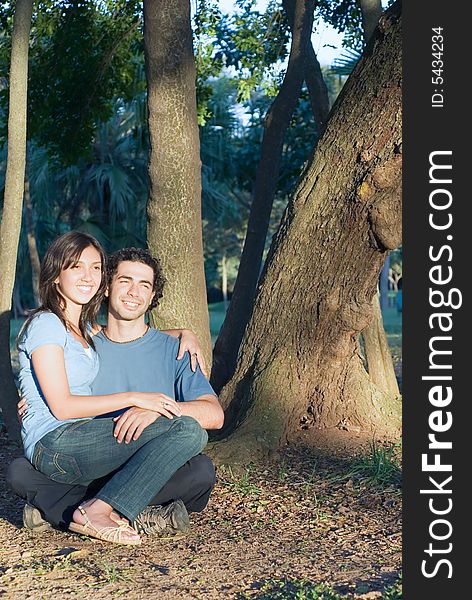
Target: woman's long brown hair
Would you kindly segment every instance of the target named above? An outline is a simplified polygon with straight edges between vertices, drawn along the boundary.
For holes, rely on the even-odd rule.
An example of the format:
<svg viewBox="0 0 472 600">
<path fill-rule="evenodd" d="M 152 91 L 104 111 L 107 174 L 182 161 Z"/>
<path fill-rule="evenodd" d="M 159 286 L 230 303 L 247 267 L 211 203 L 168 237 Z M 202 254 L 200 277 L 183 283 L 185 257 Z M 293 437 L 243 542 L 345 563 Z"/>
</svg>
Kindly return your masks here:
<svg viewBox="0 0 472 600">
<path fill-rule="evenodd" d="M 41 312 L 49 311 L 57 315 L 67 329 L 67 321 L 65 315 L 65 300 L 58 291 L 55 282 L 61 271 L 68 268 L 79 260 L 82 253 L 86 248 L 91 246 L 97 250 L 100 256 L 102 264 L 102 274 L 101 281 L 98 291 L 88 303 L 83 306 L 79 321 L 79 328 L 83 336 L 89 345 L 94 346 L 89 328 L 96 325 L 96 320 L 106 289 L 106 260 L 104 251 L 98 241 L 91 235 L 76 231 L 72 231 L 62 235 L 51 244 L 46 252 L 42 262 L 39 281 L 40 306 L 31 312 L 19 334 L 18 339 L 23 335 L 33 318 Z"/>
</svg>

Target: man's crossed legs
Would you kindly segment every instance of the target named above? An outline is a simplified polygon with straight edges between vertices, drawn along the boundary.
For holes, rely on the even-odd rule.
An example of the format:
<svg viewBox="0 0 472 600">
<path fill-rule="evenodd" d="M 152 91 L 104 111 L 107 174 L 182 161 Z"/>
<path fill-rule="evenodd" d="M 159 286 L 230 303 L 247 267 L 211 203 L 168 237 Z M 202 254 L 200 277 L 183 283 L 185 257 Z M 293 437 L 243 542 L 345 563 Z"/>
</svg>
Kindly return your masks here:
<svg viewBox="0 0 472 600">
<path fill-rule="evenodd" d="M 188 525 L 188 517 L 185 512 L 201 512 L 207 504 L 216 480 L 214 466 L 209 457 L 199 454 L 180 467 L 150 502 L 150 506 L 160 506 L 164 508 L 152 511 L 146 516 L 146 508 L 140 516 L 144 532 L 148 532 L 163 530 L 166 525 L 172 530 L 184 530 Z M 7 481 L 12 489 L 29 504 L 38 509 L 46 521 L 56 527 L 67 529 L 75 509 L 85 500 L 93 497 L 100 488 L 112 477 L 113 473 L 91 483 L 88 487 L 55 482 L 33 467 L 26 458 L 22 457 L 14 460 L 9 466 L 7 472 Z M 156 527 L 151 526 L 156 521 Z"/>
</svg>

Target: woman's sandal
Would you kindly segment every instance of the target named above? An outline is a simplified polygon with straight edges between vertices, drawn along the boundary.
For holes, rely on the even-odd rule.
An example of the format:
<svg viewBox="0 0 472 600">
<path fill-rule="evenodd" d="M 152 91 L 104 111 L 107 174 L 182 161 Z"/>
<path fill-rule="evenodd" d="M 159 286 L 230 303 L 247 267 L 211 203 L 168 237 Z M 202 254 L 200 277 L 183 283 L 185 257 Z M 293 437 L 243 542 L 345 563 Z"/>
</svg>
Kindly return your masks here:
<svg viewBox="0 0 472 600">
<path fill-rule="evenodd" d="M 129 533 L 130 528 L 129 524 L 123 521 L 121 524 L 116 527 L 108 527 L 96 528 L 91 522 L 83 506 L 79 505 L 78 509 L 84 517 L 86 521 L 83 525 L 73 522 L 70 523 L 69 528 L 71 531 L 92 537 L 101 540 L 113 543 L 125 545 L 141 545 L 141 539 L 136 540 L 124 539 L 123 535 L 127 529 Z"/>
</svg>

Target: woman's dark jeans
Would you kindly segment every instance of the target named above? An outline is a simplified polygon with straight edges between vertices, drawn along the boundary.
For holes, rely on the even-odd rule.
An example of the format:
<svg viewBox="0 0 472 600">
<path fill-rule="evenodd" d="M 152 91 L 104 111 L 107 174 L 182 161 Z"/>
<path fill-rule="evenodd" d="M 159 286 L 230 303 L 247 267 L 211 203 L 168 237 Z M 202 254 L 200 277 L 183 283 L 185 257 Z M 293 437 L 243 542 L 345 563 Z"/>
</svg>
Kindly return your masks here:
<svg viewBox="0 0 472 600">
<path fill-rule="evenodd" d="M 118 443 L 113 435 L 115 424 L 112 418 L 90 419 L 66 424 L 45 435 L 36 445 L 32 461 L 34 467 L 56 482 L 88 486 L 92 481 L 116 471 L 95 496 L 106 502 L 131 521 L 143 510 L 174 473 L 190 459 L 200 453 L 206 444 L 208 437 L 206 432 L 193 417 L 183 416 L 171 419 L 160 417 L 145 429 L 136 441 Z"/>
</svg>

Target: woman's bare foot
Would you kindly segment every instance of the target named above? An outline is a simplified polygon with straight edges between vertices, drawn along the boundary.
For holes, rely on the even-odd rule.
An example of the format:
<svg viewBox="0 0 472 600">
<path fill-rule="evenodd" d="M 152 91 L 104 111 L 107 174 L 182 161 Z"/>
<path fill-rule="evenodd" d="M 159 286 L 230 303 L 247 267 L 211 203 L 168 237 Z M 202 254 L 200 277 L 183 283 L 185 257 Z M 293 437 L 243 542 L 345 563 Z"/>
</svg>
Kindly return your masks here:
<svg viewBox="0 0 472 600">
<path fill-rule="evenodd" d="M 98 531 L 108 528 L 118 529 L 117 525 L 119 526 L 121 543 L 136 543 L 140 541 L 139 534 L 130 526 L 128 521 L 116 513 L 110 505 L 99 499 L 93 499 L 81 505 L 82 511 L 78 507 L 73 514 L 73 522 L 83 526 L 90 525 L 90 534 L 93 535 L 92 528 Z M 114 541 L 113 538 L 108 541 Z M 85 515 L 83 512 L 85 508 Z"/>
<path fill-rule="evenodd" d="M 124 517 L 118 513 L 114 511 L 112 511 L 110 515 L 111 519 L 118 524 L 125 524 L 130 525 L 129 520 Z"/>
</svg>

